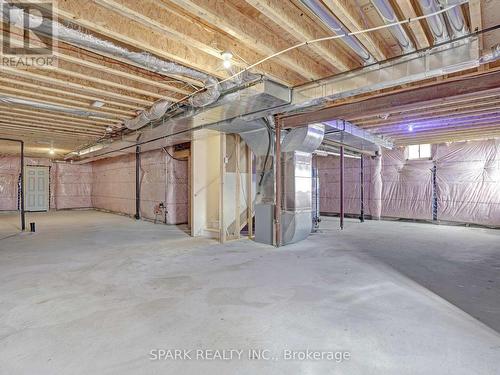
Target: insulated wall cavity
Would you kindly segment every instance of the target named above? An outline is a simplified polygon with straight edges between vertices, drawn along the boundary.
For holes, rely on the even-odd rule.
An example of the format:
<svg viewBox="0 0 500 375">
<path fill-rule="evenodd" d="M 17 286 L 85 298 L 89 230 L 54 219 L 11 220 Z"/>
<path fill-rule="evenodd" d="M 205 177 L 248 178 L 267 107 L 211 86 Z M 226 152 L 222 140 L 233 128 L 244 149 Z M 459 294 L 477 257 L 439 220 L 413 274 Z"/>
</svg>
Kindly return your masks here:
<svg viewBox="0 0 500 375">
<path fill-rule="evenodd" d="M 170 224 L 179 224 L 187 222 L 188 214 L 188 161 L 178 161 L 173 159 L 162 149 L 140 153 L 140 216 L 145 219 L 156 220 Z M 134 152 L 126 155 L 96 161 L 92 163 L 92 199 L 93 207 L 109 211 L 134 216 L 136 209 L 136 156 Z M 154 209 L 163 203 L 166 209 L 157 215 Z M 170 154 L 174 154 L 171 149 Z"/>
<path fill-rule="evenodd" d="M 435 153 L 438 185 L 438 205 L 439 219 L 451 221 L 470 222 L 486 225 L 500 226 L 500 140 L 489 140 L 480 142 L 466 142 L 438 145 Z"/>
<path fill-rule="evenodd" d="M 407 160 L 404 147 L 391 150 L 383 150 L 381 161 L 382 192 L 381 207 L 381 215 L 384 217 L 433 220 L 433 181 L 432 168 L 436 168 L 437 219 L 443 221 L 469 223 L 500 227 L 500 140 L 496 140 L 472 141 L 432 145 L 432 158 L 425 160 Z M 339 157 L 318 157 L 318 168 L 320 176 L 320 209 L 322 213 L 339 213 Z M 359 173 L 359 160 L 354 165 L 352 160 L 345 159 L 345 212 L 349 214 L 359 213 L 359 179 L 355 178 Z M 365 157 L 365 214 L 374 216 L 372 205 L 374 201 L 376 183 L 375 172 L 376 161 Z"/>
<path fill-rule="evenodd" d="M 92 187 L 92 164 L 77 165 L 62 163 L 54 164 L 56 174 L 54 194 L 57 209 L 90 208 L 92 207 L 92 201 L 91 197 Z"/>
<path fill-rule="evenodd" d="M 93 172 L 92 199 L 93 207 L 96 208 L 131 215 L 135 214 L 135 154 L 128 154 L 121 156 L 100 160 L 93 163 Z"/>
<path fill-rule="evenodd" d="M 320 211 L 326 213 L 339 213 L 340 209 L 340 201 L 339 197 L 340 187 L 340 161 L 339 157 L 331 156 L 326 157 L 320 156 L 315 156 L 320 180 Z M 344 203 L 345 213 L 354 215 L 360 214 L 361 206 L 360 195 L 361 197 L 361 164 L 359 159 L 346 158 L 344 166 Z M 369 158 L 365 157 L 364 164 L 364 179 L 365 183 L 364 198 L 364 203 L 365 214 L 370 214 L 371 189 L 371 167 Z"/>
<path fill-rule="evenodd" d="M 176 159 L 168 155 L 167 156 L 166 164 L 167 176 L 166 184 L 167 182 L 166 209 L 167 209 L 166 220 L 167 224 L 181 224 L 188 223 L 188 213 L 189 209 L 188 205 L 189 197 L 189 185 L 188 181 L 189 163 L 187 159 L 185 160 Z M 173 156 L 173 148 L 170 148 L 169 153 Z"/>
<path fill-rule="evenodd" d="M 24 162 L 24 166 L 41 166 L 50 168 L 50 183 L 49 187 L 50 195 L 50 200 L 49 205 L 50 209 L 61 209 L 84 208 L 92 207 L 91 198 L 92 176 L 90 165 L 75 165 L 67 163 L 55 163 L 47 158 L 37 158 L 25 157 Z M 12 155 L 0 155 L 0 211 L 6 211 L 17 210 L 19 205 L 19 187 L 20 165 L 20 156 Z"/>
<path fill-rule="evenodd" d="M 432 160 L 427 160 L 409 161 L 405 159 L 405 152 L 404 147 L 392 150 L 384 150 L 382 158 L 382 217 L 391 217 L 428 220 L 432 219 L 432 171 L 433 164 Z"/>
</svg>

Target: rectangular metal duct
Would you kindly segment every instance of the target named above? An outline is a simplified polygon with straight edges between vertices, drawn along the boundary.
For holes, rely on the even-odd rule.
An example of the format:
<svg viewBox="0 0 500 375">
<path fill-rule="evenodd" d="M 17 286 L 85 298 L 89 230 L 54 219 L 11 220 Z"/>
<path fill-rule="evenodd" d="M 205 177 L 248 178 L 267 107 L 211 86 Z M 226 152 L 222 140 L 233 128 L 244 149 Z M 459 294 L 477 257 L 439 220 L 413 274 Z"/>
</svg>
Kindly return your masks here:
<svg viewBox="0 0 500 375">
<path fill-rule="evenodd" d="M 372 134 L 367 131 L 356 126 L 345 120 L 334 120 L 322 123 L 325 127 L 325 135 L 324 139 L 339 144 L 345 145 L 361 151 L 370 151 L 374 152 L 379 150 L 382 147 L 388 149 L 392 149 L 394 146 L 392 142 L 379 136 Z"/>
<path fill-rule="evenodd" d="M 291 89 L 270 80 L 262 80 L 238 91 L 224 96 L 217 103 L 200 109 L 189 111 L 165 121 L 161 124 L 152 128 L 145 127 L 139 131 L 124 137 L 122 140 L 116 141 L 97 151 L 86 154 L 84 162 L 88 162 L 106 157 L 110 157 L 125 153 L 135 152 L 132 147 L 124 149 L 124 147 L 135 145 L 138 139 L 142 143 L 141 150 L 146 151 L 191 140 L 194 130 L 209 129 L 234 133 L 246 130 L 244 129 L 234 129 L 230 120 L 251 115 L 257 113 L 286 105 L 291 102 Z"/>
</svg>

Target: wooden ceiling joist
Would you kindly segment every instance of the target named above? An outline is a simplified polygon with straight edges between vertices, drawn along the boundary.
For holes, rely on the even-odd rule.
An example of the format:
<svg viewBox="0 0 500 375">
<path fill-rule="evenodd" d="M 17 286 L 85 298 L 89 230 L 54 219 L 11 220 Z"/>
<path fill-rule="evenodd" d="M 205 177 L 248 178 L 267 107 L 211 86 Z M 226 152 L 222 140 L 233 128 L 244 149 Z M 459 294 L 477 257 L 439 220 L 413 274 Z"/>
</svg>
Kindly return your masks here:
<svg viewBox="0 0 500 375">
<path fill-rule="evenodd" d="M 298 7 L 290 7 L 290 3 L 277 0 L 247 0 L 245 1 L 254 7 L 284 30 L 297 39 L 298 42 L 303 42 L 321 38 L 330 35 L 322 32 L 318 28 L 311 25 L 311 21 L 305 17 Z M 335 72 L 340 72 L 352 69 L 356 65 L 341 49 L 338 44 L 331 42 L 324 42 L 310 45 L 309 47 L 325 60 L 332 66 Z"/>
<path fill-rule="evenodd" d="M 79 123 L 83 125 L 91 124 L 102 125 L 108 126 L 109 125 L 117 124 L 118 122 L 112 119 L 98 118 L 91 116 L 87 117 L 83 117 L 72 115 L 69 113 L 54 112 L 52 111 L 29 107 L 23 106 L 15 106 L 7 104 L 0 103 L 0 110 L 2 110 L 14 113 L 25 114 L 29 114 L 39 117 L 37 118 L 58 119 L 67 120 L 68 122 Z"/>
<path fill-rule="evenodd" d="M 248 49 L 252 49 L 258 52 L 259 56 L 251 59 L 245 59 L 249 65 L 263 58 L 290 47 L 278 34 L 274 33 L 264 25 L 258 23 L 258 19 L 253 19 L 241 12 L 231 4 L 214 0 L 171 0 L 170 2 L 176 5 L 185 12 L 195 16 L 209 24 L 212 24 L 229 35 L 233 38 L 233 46 L 227 46 L 230 51 L 236 46 L 241 45 Z M 296 84 L 310 80 L 314 77 L 320 78 L 332 74 L 329 70 L 300 51 L 294 50 L 275 59 L 287 68 L 299 75 L 291 81 L 281 78 L 280 81 L 290 84 Z M 277 72 L 271 76 L 279 76 Z M 161 0 L 155 0 L 159 4 Z"/>
<path fill-rule="evenodd" d="M 349 0 L 329 0 L 324 3 L 330 10 L 347 28 L 350 32 L 354 32 L 366 29 L 371 26 L 366 24 L 364 21 L 360 10 L 355 1 Z M 373 33 L 364 33 L 356 35 L 356 37 L 377 61 L 381 61 L 391 56 L 383 42 L 383 41 L 379 39 L 377 35 Z"/>
</svg>

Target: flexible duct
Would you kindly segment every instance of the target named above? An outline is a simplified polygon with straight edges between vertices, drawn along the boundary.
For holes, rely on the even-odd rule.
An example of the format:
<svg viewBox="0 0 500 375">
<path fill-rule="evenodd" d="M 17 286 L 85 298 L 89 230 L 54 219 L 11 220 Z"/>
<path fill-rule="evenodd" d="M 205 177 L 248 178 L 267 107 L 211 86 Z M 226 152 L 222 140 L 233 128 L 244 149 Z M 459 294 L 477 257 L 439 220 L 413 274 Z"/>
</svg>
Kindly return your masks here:
<svg viewBox="0 0 500 375">
<path fill-rule="evenodd" d="M 462 10 L 460 6 L 456 6 L 448 11 L 447 10 L 446 15 L 449 21 L 449 24 L 454 37 L 455 38 L 461 37 L 468 34 L 468 29 L 465 22 L 464 16 Z"/>
<path fill-rule="evenodd" d="M 216 101 L 220 95 L 220 87 L 217 79 L 207 74 L 197 71 L 193 69 L 162 60 L 148 53 L 140 52 L 133 52 L 109 42 L 77 30 L 72 29 L 61 24 L 41 17 L 30 14 L 24 14 L 24 10 L 11 5 L 5 0 L 0 0 L 2 7 L 3 13 L 9 13 L 9 18 L 13 24 L 24 25 L 24 16 L 28 17 L 30 25 L 41 25 L 36 28 L 47 35 L 56 35 L 58 39 L 71 44 L 112 55 L 113 56 L 126 59 L 147 69 L 162 74 L 179 75 L 188 77 L 203 82 L 206 88 L 206 90 L 190 97 L 189 104 L 194 107 L 202 107 L 210 104 Z M 142 113 L 135 119 L 125 121 L 125 126 L 135 130 L 148 123 L 147 119 L 161 118 L 168 108 L 167 102 L 163 100 L 158 102 L 150 109 Z"/>
<path fill-rule="evenodd" d="M 349 32 L 335 16 L 321 3 L 317 0 L 300 0 L 302 4 L 303 4 L 313 13 L 333 32 L 337 35 L 348 34 Z M 365 47 L 354 37 L 350 36 L 346 36 L 341 40 L 344 42 L 362 59 L 365 64 L 373 63 L 375 60 Z"/>
<path fill-rule="evenodd" d="M 443 15 L 439 13 L 438 15 L 434 15 L 426 19 L 434 38 L 435 43 L 443 42 L 449 40 L 449 36 L 446 27 Z M 422 10 L 423 14 L 428 15 L 436 12 L 440 10 L 440 8 L 436 0 L 418 0 Z"/>
<path fill-rule="evenodd" d="M 388 0 L 370 0 L 379 14 L 383 20 L 385 24 L 389 24 L 394 23 L 399 21 L 393 9 Z M 398 25 L 390 28 L 390 32 L 398 42 L 404 53 L 412 52 L 415 49 L 411 41 L 402 25 Z"/>
</svg>

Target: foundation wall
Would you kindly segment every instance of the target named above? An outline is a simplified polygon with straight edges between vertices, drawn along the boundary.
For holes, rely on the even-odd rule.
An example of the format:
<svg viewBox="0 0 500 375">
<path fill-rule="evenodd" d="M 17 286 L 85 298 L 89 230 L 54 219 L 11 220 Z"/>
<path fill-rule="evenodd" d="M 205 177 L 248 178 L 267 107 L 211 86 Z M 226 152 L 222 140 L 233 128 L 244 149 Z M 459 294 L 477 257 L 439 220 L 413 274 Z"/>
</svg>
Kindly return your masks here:
<svg viewBox="0 0 500 375">
<path fill-rule="evenodd" d="M 381 216 L 385 217 L 432 220 L 433 216 L 433 190 L 432 167 L 436 167 L 437 220 L 471 223 L 493 226 L 500 226 L 500 140 L 486 140 L 432 145 L 432 156 L 430 160 L 406 160 L 404 148 L 385 150 L 382 155 L 382 185 Z M 320 208 L 322 212 L 337 214 L 339 210 L 339 157 L 317 157 L 320 180 Z M 345 212 L 349 214 L 359 214 L 360 174 L 360 162 L 355 159 L 345 159 Z M 375 161 L 365 156 L 365 213 L 369 215 L 375 194 L 374 168 Z"/>
<path fill-rule="evenodd" d="M 25 157 L 25 166 L 45 166 L 50 168 L 50 209 L 58 209 L 87 208 L 92 207 L 91 198 L 91 184 L 92 176 L 91 172 L 92 168 L 90 165 L 80 165 L 65 163 L 54 163 L 50 159 L 42 158 L 33 158 Z M 0 155 L 0 211 L 9 211 L 18 209 L 19 201 L 20 156 Z"/>
</svg>

